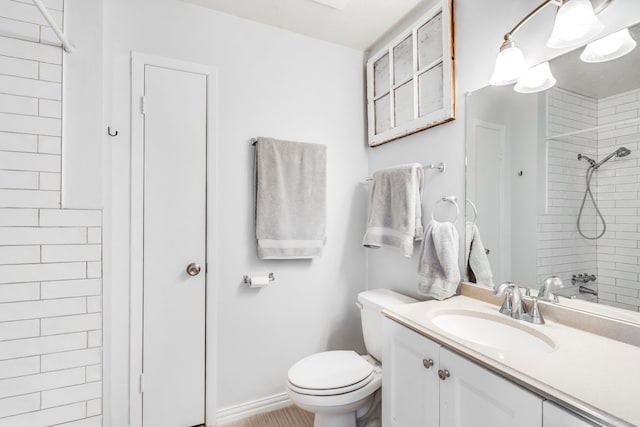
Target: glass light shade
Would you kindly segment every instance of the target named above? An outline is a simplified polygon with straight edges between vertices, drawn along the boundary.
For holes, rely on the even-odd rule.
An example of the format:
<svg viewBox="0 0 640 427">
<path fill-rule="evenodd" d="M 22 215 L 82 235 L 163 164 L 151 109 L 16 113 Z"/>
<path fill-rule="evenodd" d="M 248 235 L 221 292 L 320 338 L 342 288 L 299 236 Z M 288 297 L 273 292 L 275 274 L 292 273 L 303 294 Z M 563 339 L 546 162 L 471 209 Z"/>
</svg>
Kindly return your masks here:
<svg viewBox="0 0 640 427">
<path fill-rule="evenodd" d="M 600 22 L 596 16 L 591 3 L 589 0 L 569 0 L 558 9 L 551 36 L 547 42 L 547 46 L 551 48 L 571 48 L 579 45 L 594 37 L 602 31 L 604 27 Z"/>
<path fill-rule="evenodd" d="M 533 93 L 546 90 L 552 87 L 556 84 L 556 80 L 551 73 L 550 67 L 548 62 L 544 62 L 525 71 L 518 81 L 514 88 L 515 91 L 521 93 Z"/>
<path fill-rule="evenodd" d="M 501 50 L 497 57 L 493 73 L 490 79 L 490 84 L 497 86 L 510 84 L 516 82 L 520 76 L 526 69 L 524 57 L 520 49 L 513 45 Z"/>
<path fill-rule="evenodd" d="M 585 62 L 592 63 L 604 62 L 622 57 L 632 51 L 636 46 L 636 42 L 631 36 L 628 29 L 626 28 L 622 30 L 604 37 L 600 39 L 588 44 L 580 56 L 580 59 Z"/>
</svg>

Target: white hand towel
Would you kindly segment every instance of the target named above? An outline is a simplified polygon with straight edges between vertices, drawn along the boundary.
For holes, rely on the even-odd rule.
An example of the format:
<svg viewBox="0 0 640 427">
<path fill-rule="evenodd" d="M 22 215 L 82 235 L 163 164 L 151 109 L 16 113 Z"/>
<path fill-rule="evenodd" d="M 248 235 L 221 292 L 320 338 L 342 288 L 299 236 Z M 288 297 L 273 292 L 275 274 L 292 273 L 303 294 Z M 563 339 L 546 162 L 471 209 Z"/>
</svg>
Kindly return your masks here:
<svg viewBox="0 0 640 427">
<path fill-rule="evenodd" d="M 440 222 L 432 220 L 427 227 L 423 241 L 419 266 L 419 276 L 418 293 L 433 298 L 440 300 L 448 298 L 455 294 L 460 283 L 460 272 L 458 264 L 459 242 L 459 236 L 455 225 L 450 222 Z"/>
<path fill-rule="evenodd" d="M 489 287 L 493 287 L 493 282 L 491 266 L 480 236 L 479 230 L 476 224 L 468 221 L 465 228 L 465 238 L 466 248 L 465 261 L 465 271 L 464 280 L 473 282 L 477 284 Z"/>
<path fill-rule="evenodd" d="M 320 257 L 326 238 L 326 146 L 322 145 L 277 140 L 259 137 L 256 146 L 255 176 L 256 180 L 256 235 L 258 242 L 258 254 L 261 259 L 294 259 Z"/>
<path fill-rule="evenodd" d="M 414 163 L 385 169 L 375 172 L 373 178 L 373 187 L 371 191 L 370 207 L 367 228 L 363 241 L 365 247 L 377 249 L 384 245 L 399 248 L 404 256 L 409 258 L 413 255 L 414 247 L 414 240 L 420 240 L 423 236 L 421 199 L 423 170 L 420 164 Z"/>
</svg>

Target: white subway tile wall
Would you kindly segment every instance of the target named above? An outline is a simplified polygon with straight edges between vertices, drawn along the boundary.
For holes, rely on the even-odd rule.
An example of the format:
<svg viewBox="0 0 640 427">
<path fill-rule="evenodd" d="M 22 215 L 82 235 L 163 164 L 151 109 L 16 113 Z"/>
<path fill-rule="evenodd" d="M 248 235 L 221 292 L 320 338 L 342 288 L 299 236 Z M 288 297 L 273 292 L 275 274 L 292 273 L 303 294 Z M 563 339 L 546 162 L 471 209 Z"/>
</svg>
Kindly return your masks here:
<svg viewBox="0 0 640 427">
<path fill-rule="evenodd" d="M 62 109 L 62 51 L 57 40 L 30 0 L 0 0 L 0 427 L 36 427 L 40 426 L 97 427 L 102 426 L 102 253 L 102 211 L 60 209 Z M 63 0 L 44 0 L 55 20 L 63 24 Z"/>
<path fill-rule="evenodd" d="M 548 141 L 548 214 L 538 216 L 538 282 L 552 274 L 560 276 L 563 281 L 570 281 L 573 274 L 587 273 L 597 275 L 598 302 L 640 312 L 640 159 L 640 123 L 630 123 Z M 640 118 L 640 89 L 597 100 L 555 88 L 547 93 L 547 101 L 549 105 L 547 121 L 549 136 L 577 130 Z M 577 160 L 576 155 L 580 152 L 598 161 L 622 146 L 632 151 L 629 156 L 611 159 L 593 175 L 592 190 L 607 224 L 606 234 L 598 240 L 588 240 L 579 236 L 576 229 L 576 220 L 585 189 L 585 174 L 589 164 Z M 602 225 L 588 199 L 583 213 L 582 230 L 590 237 L 602 232 Z"/>
<path fill-rule="evenodd" d="M 614 158 L 598 170 L 597 191 L 603 214 L 607 220 L 607 233 L 598 242 L 598 286 L 600 303 L 640 311 L 640 130 L 640 122 L 631 125 L 619 126 L 598 130 L 598 158 L 602 158 L 623 146 L 631 150 L 631 154 L 621 158 Z M 631 119 L 640 119 L 640 89 L 598 100 L 598 116 L 599 124 L 616 123 Z"/>
</svg>

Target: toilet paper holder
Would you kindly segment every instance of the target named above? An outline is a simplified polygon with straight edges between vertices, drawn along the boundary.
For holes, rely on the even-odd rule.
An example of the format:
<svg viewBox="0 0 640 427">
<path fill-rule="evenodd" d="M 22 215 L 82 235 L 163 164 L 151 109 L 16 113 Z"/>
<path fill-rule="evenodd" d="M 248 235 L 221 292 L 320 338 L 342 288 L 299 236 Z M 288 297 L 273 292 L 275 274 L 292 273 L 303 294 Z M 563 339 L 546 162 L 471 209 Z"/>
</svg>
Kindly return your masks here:
<svg viewBox="0 0 640 427">
<path fill-rule="evenodd" d="M 250 285 L 251 287 L 252 281 L 252 276 L 248 275 L 244 275 L 243 278 L 244 283 Z M 275 278 L 274 273 L 269 273 L 268 276 L 269 282 L 275 281 Z"/>
</svg>

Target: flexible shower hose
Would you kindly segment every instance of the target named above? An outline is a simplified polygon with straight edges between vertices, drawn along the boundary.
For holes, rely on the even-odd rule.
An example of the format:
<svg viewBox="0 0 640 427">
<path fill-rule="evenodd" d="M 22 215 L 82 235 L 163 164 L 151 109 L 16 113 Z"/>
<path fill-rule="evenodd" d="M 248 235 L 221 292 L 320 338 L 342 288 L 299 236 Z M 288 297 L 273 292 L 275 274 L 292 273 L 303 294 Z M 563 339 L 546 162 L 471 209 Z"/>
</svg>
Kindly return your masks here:
<svg viewBox="0 0 640 427">
<path fill-rule="evenodd" d="M 591 166 L 587 169 L 585 179 L 586 177 L 586 188 L 582 202 L 579 211 L 577 221 L 577 228 L 580 235 L 586 239 L 591 240 L 595 240 L 601 238 L 605 234 L 606 230 L 606 223 L 605 219 L 602 214 L 592 193 L 590 186 L 592 176 L 596 169 Z M 590 237 L 584 234 L 581 228 L 581 224 L 580 224 L 584 206 L 586 202 L 587 196 L 589 196 L 598 216 L 599 216 L 603 225 L 603 229 L 598 235 L 594 237 Z"/>
</svg>

